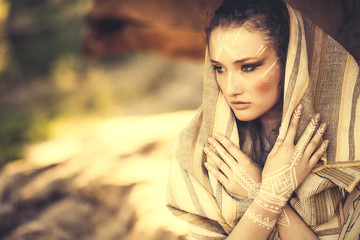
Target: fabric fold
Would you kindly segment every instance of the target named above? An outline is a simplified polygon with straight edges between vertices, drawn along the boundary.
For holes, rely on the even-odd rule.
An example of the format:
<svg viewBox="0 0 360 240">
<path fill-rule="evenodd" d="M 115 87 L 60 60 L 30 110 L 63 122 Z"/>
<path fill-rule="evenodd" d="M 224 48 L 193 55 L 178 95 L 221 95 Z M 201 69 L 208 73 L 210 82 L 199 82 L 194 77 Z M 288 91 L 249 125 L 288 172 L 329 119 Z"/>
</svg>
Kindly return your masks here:
<svg viewBox="0 0 360 240">
<path fill-rule="evenodd" d="M 280 140 L 285 137 L 294 108 L 300 103 L 305 107 L 299 123 L 296 140 L 298 140 L 312 117 L 318 111 L 321 115 L 321 121 L 328 123 L 328 128 L 323 137 L 330 140 L 330 145 L 321 160 L 307 178 L 299 187 L 289 202 L 302 218 L 316 233 L 317 229 L 324 240 L 330 236 L 337 236 L 343 224 L 341 210 L 342 199 L 343 195 L 341 189 L 351 192 L 360 180 L 360 84 L 359 67 L 354 59 L 344 48 L 328 35 L 295 10 L 288 6 L 290 18 L 290 35 L 285 74 L 283 113 L 279 136 Z M 178 146 L 170 172 L 168 206 L 171 212 L 190 223 L 197 239 L 201 239 L 200 234 L 216 239 L 224 239 L 239 220 L 252 201 L 251 199 L 236 199 L 230 196 L 223 187 L 215 178 L 208 174 L 204 166 L 205 157 L 203 150 L 208 138 L 217 132 L 223 133 L 246 152 L 247 144 L 251 139 L 240 146 L 236 121 L 235 117 L 220 90 L 216 82 L 215 74 L 210 62 L 207 52 L 205 61 L 203 103 L 196 116 L 180 134 Z M 276 228 L 269 239 L 276 239 L 277 233 Z"/>
</svg>

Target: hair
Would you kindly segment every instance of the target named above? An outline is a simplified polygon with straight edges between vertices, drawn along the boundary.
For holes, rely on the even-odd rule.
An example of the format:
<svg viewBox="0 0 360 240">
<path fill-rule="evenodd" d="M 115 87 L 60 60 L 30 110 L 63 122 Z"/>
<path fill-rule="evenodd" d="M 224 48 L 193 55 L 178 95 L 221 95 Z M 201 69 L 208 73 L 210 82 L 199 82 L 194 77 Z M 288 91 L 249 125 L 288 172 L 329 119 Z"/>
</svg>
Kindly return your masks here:
<svg viewBox="0 0 360 240">
<path fill-rule="evenodd" d="M 281 80 L 279 84 L 280 92 L 282 96 L 283 90 L 287 51 L 289 40 L 289 15 L 286 5 L 280 0 L 225 0 L 221 6 L 216 10 L 211 20 L 205 29 L 205 40 L 208 46 L 212 31 L 219 27 L 223 28 L 238 27 L 243 26 L 249 31 L 258 31 L 264 34 L 267 40 L 276 52 L 281 64 L 282 68 Z M 237 120 L 237 124 L 239 131 L 239 137 L 242 149 L 253 161 L 257 165 L 262 168 L 265 164 L 265 160 L 261 148 L 262 144 L 261 131 L 261 124 L 259 119 L 247 122 Z M 250 136 L 251 141 L 244 144 L 248 140 L 247 136 Z M 282 106 L 282 97 L 280 97 L 280 103 Z"/>
<path fill-rule="evenodd" d="M 250 31 L 257 31 L 262 32 L 275 50 L 282 63 L 285 64 L 289 39 L 289 14 L 286 5 L 280 0 L 225 0 L 221 6 L 215 11 L 214 15 L 209 23 L 205 28 L 205 39 L 208 46 L 209 43 L 211 32 L 215 29 L 219 27 L 225 28 L 230 27 L 239 27 L 243 25 Z"/>
</svg>

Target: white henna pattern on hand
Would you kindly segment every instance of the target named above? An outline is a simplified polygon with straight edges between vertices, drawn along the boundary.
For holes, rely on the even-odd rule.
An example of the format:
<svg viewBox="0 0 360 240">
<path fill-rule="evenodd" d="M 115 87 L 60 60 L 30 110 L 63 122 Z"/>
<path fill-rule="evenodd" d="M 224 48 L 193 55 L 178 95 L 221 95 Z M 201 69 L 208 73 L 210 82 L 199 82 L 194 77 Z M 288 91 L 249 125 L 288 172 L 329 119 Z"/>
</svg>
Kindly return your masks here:
<svg viewBox="0 0 360 240">
<path fill-rule="evenodd" d="M 290 227 L 290 222 L 285 210 L 283 209 L 277 222 L 279 224 L 286 227 Z"/>
<path fill-rule="evenodd" d="M 238 184 L 239 183 L 245 190 L 246 188 L 248 195 L 248 197 L 254 199 L 256 196 L 260 188 L 260 183 L 256 183 L 246 172 L 241 166 L 235 166 L 233 167 L 234 171 L 234 178 Z"/>
<path fill-rule="evenodd" d="M 293 113 L 293 117 L 298 119 L 298 117 L 299 119 L 302 112 L 300 108 L 296 108 L 294 112 Z"/>
<path fill-rule="evenodd" d="M 293 191 L 295 191 L 298 186 L 296 171 L 295 165 L 296 165 L 303 155 L 304 150 L 309 142 L 316 127 L 320 117 L 319 115 L 315 115 L 312 119 L 309 125 L 300 139 L 296 147 L 290 163 L 274 171 L 263 176 L 261 188 L 260 200 L 265 201 L 268 205 L 273 204 L 276 206 L 284 206 L 291 195 Z M 298 115 L 295 110 L 294 114 Z M 269 207 L 265 206 L 268 210 Z M 263 207 L 264 205 L 259 205 Z"/>
<path fill-rule="evenodd" d="M 262 218 L 261 214 L 256 214 L 254 210 L 250 208 L 248 208 L 245 213 L 246 218 L 247 217 L 255 223 L 262 227 L 269 229 L 271 229 L 275 226 L 276 222 L 276 220 L 269 221 L 271 220 L 267 217 L 263 219 Z"/>
<path fill-rule="evenodd" d="M 291 168 L 291 165 L 286 165 L 274 172 L 263 177 L 262 185 L 261 186 L 261 190 L 262 194 L 261 195 L 262 201 L 282 207 L 287 201 L 291 195 L 293 191 L 297 188 L 297 184 L 295 168 Z"/>
<path fill-rule="evenodd" d="M 292 166 L 294 164 L 296 165 L 297 163 L 301 158 L 305 148 L 310 140 L 315 129 L 319 120 L 315 115 L 311 120 L 311 121 L 308 127 L 305 131 L 303 136 L 300 139 L 295 149 L 295 152 L 292 158 L 291 162 Z"/>
</svg>

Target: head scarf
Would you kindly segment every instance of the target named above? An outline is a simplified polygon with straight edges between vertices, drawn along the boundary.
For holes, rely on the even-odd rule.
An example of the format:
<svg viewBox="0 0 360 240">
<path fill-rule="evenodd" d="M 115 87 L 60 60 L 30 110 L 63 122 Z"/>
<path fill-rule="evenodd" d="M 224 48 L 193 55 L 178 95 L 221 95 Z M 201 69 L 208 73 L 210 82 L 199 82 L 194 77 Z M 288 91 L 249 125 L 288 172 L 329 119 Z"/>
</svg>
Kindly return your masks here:
<svg viewBox="0 0 360 240">
<path fill-rule="evenodd" d="M 325 154 L 307 178 L 299 187 L 289 202 L 292 206 L 309 226 L 320 236 L 330 236 L 339 234 L 343 223 L 342 206 L 342 189 L 351 192 L 360 180 L 360 94 L 359 67 L 354 59 L 344 48 L 328 35 L 295 10 L 288 6 L 290 18 L 290 36 L 286 63 L 282 120 L 278 138 L 284 139 L 294 108 L 300 103 L 305 107 L 299 123 L 296 140 L 300 137 L 312 116 L 319 111 L 321 115 L 321 120 L 329 125 L 323 139 L 330 139 L 330 144 Z M 215 178 L 208 174 L 203 164 L 205 159 L 203 149 L 208 139 L 213 133 L 220 132 L 224 134 L 240 147 L 238 131 L 235 118 L 217 84 L 214 71 L 211 65 L 208 54 L 206 53 L 204 78 L 203 103 L 194 119 L 190 123 L 182 132 L 179 138 L 176 155 L 170 170 L 168 198 L 168 206 L 171 212 L 190 223 L 189 228 L 190 235 L 199 239 L 212 237 L 223 239 L 229 234 L 249 205 L 253 200 L 247 198 L 239 199 L 232 198 Z M 251 139 L 247 139 L 240 148 L 246 153 Z M 269 239 L 277 234 L 275 229 Z"/>
</svg>

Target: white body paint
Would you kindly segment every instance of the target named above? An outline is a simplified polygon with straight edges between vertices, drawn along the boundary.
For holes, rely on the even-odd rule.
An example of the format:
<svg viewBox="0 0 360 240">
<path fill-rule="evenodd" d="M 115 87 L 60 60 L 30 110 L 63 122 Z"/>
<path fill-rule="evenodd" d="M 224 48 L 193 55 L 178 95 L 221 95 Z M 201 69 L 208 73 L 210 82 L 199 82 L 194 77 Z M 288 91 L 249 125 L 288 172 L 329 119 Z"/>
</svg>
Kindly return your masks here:
<svg viewBox="0 0 360 240">
<path fill-rule="evenodd" d="M 258 57 L 262 55 L 265 51 L 267 48 L 267 46 L 262 45 L 259 49 L 255 54 L 256 57 Z"/>
<path fill-rule="evenodd" d="M 264 227 L 268 229 L 272 229 L 275 225 L 276 224 L 276 220 L 269 221 L 271 220 L 268 218 L 264 218 L 263 220 L 261 214 L 256 214 L 255 211 L 249 208 L 245 213 L 246 216 L 255 223 L 262 227 Z"/>
<path fill-rule="evenodd" d="M 275 59 L 275 60 L 269 68 L 265 71 L 261 77 L 261 78 L 265 80 L 262 81 L 266 81 L 268 80 L 263 78 L 266 77 L 269 72 L 270 74 L 270 72 L 274 67 L 276 65 L 277 61 L 278 58 Z"/>
<path fill-rule="evenodd" d="M 260 183 L 256 183 L 246 172 L 242 167 L 238 166 L 234 167 L 233 166 L 234 172 L 234 178 L 243 188 L 247 190 L 248 196 L 250 198 L 254 199 L 256 196 L 258 192 L 260 187 Z"/>
<path fill-rule="evenodd" d="M 298 186 L 296 171 L 294 166 L 296 165 L 301 158 L 306 147 L 309 142 L 316 127 L 319 120 L 313 117 L 310 123 L 306 129 L 303 135 L 300 139 L 297 145 L 294 153 L 291 160 L 290 164 L 286 165 L 279 169 L 273 172 L 263 176 L 262 184 L 261 189 L 261 199 L 269 205 L 284 206 L 291 195 L 293 191 L 295 191 Z M 301 113 L 295 111 L 294 116 L 298 117 Z"/>
</svg>

